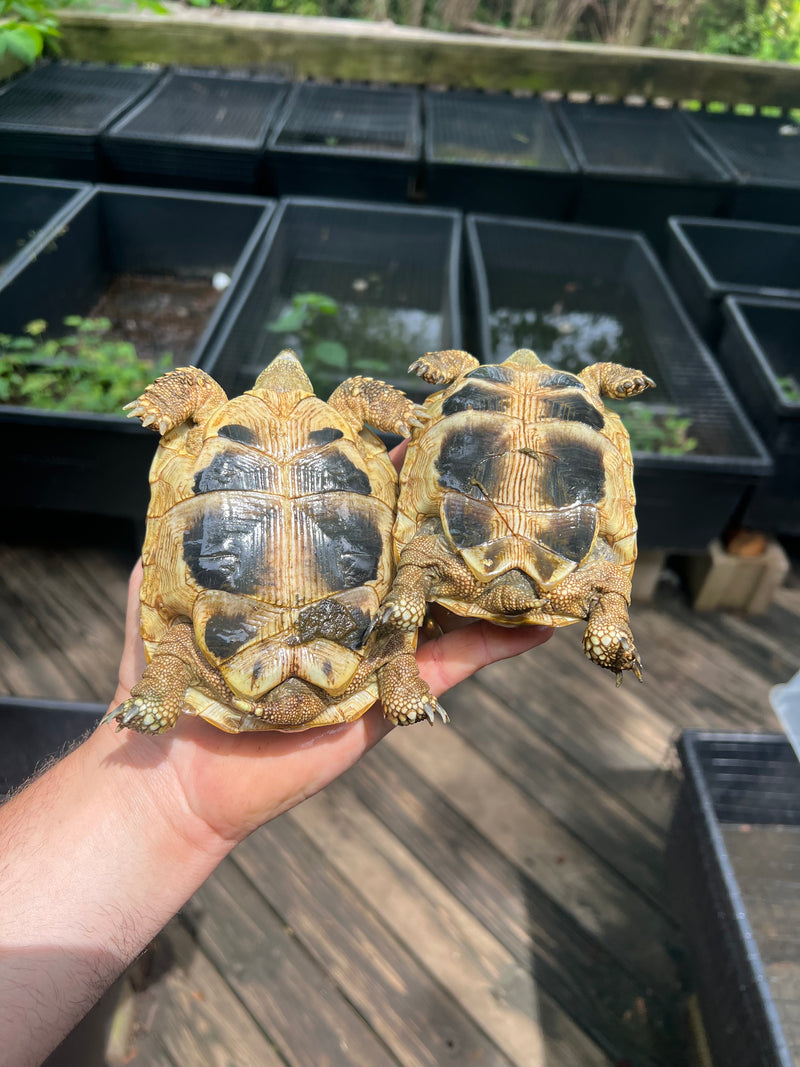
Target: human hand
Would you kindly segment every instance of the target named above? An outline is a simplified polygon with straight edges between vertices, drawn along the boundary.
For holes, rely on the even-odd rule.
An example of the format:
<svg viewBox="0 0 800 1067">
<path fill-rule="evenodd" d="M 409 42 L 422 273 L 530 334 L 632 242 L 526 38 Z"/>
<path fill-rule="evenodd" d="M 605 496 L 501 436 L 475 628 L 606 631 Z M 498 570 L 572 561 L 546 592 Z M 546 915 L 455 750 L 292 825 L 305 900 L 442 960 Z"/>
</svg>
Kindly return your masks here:
<svg viewBox="0 0 800 1067">
<path fill-rule="evenodd" d="M 117 756 L 142 765 L 167 765 L 190 812 L 218 837 L 233 845 L 265 822 L 311 796 L 345 771 L 393 728 L 377 704 L 355 722 L 292 733 L 274 731 L 228 734 L 200 719 L 184 714 L 174 729 L 160 736 L 123 731 L 117 735 Z M 421 675 L 437 697 L 484 666 L 518 654 L 546 642 L 554 631 L 544 626 L 505 628 L 486 622 L 468 622 L 444 612 L 437 616 L 444 633 L 422 644 L 416 653 Z M 124 647 L 113 708 L 128 698 L 133 685 L 139 680 L 146 664 L 139 628 L 139 590 L 142 579 L 141 563 L 137 563 L 130 578 Z M 426 743 L 422 725 L 413 726 L 420 734 L 420 744 Z M 114 731 L 113 721 L 100 729 Z"/>
</svg>

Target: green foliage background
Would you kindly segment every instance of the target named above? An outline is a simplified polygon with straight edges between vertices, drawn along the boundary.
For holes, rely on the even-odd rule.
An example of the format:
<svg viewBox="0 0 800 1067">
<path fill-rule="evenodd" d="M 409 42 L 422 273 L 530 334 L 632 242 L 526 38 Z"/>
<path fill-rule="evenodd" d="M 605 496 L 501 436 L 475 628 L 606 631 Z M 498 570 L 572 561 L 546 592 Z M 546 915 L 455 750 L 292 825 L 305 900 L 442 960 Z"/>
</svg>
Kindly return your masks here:
<svg viewBox="0 0 800 1067">
<path fill-rule="evenodd" d="M 397 23 L 454 31 L 475 23 L 512 30 L 519 35 L 551 40 L 573 40 L 686 49 L 703 52 L 740 55 L 765 60 L 800 62 L 800 0 L 182 0 L 187 6 L 204 7 L 221 4 L 231 9 L 374 20 L 390 19 Z M 68 7 L 93 10 L 148 9 L 159 13 L 166 10 L 160 0 L 0 0 L 0 56 L 7 52 L 30 64 L 44 51 L 58 52 L 58 10 Z"/>
</svg>

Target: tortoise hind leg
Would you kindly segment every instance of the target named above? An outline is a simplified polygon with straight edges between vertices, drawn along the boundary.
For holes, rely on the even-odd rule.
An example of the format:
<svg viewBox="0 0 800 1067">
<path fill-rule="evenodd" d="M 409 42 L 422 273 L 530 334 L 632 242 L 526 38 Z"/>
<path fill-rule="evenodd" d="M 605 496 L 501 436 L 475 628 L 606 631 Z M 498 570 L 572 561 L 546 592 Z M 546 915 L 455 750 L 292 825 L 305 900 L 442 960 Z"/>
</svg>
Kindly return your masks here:
<svg viewBox="0 0 800 1067">
<path fill-rule="evenodd" d="M 378 379 L 355 376 L 341 383 L 330 395 L 328 403 L 348 421 L 356 433 L 360 432 L 366 422 L 381 431 L 406 437 L 410 436 L 412 428 L 423 426 L 419 418 L 421 409 L 400 390 Z"/>
<path fill-rule="evenodd" d="M 163 435 L 191 418 L 196 423 L 203 423 L 219 407 L 227 401 L 226 393 L 208 374 L 196 367 L 186 367 L 173 370 L 155 380 L 138 399 L 125 406 L 124 410 L 128 410 L 128 417 L 139 417 L 143 426 L 151 426 Z"/>
<path fill-rule="evenodd" d="M 608 362 L 598 362 L 585 368 L 578 375 L 582 382 L 593 392 L 598 395 L 616 399 L 624 399 L 636 396 L 648 388 L 655 388 L 655 383 L 640 370 Z"/>
<path fill-rule="evenodd" d="M 621 682 L 623 671 L 630 670 L 642 681 L 642 660 L 636 648 L 629 624 L 628 607 L 630 596 L 630 581 L 615 563 L 608 560 L 599 560 L 570 574 L 547 594 L 549 609 L 555 613 L 587 619 L 583 642 L 585 654 L 594 662 L 616 674 L 618 686 Z"/>
<path fill-rule="evenodd" d="M 191 625 L 187 622 L 176 622 L 164 634 L 156 647 L 140 681 L 132 688 L 130 698 L 110 712 L 103 721 L 108 722 L 115 718 L 119 729 L 124 726 L 142 733 L 162 733 L 174 727 L 184 707 L 187 689 L 198 682 L 203 689 L 214 694 L 231 694 L 221 675 L 205 661 L 196 645 Z"/>
<path fill-rule="evenodd" d="M 463 350 L 444 350 L 427 353 L 409 366 L 409 373 L 415 373 L 428 383 L 440 385 L 451 383 L 462 374 L 474 369 L 480 365 L 477 359 Z"/>
</svg>

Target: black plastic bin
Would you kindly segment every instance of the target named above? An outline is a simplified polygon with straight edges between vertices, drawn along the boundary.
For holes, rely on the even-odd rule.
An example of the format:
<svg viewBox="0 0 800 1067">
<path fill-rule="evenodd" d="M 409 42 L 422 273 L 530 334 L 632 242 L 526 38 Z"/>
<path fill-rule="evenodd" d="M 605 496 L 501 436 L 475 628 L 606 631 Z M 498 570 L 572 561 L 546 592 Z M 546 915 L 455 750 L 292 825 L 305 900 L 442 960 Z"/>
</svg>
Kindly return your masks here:
<svg viewBox="0 0 800 1067">
<path fill-rule="evenodd" d="M 547 103 L 538 98 L 516 98 L 511 95 L 461 91 L 442 92 L 427 90 L 424 94 L 425 156 L 425 187 L 428 202 L 458 207 L 467 211 L 478 211 L 553 219 L 567 219 L 572 214 L 578 187 L 578 168 Z"/>
<path fill-rule="evenodd" d="M 261 176 L 264 148 L 269 130 L 288 88 L 287 84 L 265 76 L 178 70 L 171 72 L 135 107 L 114 124 L 101 141 L 114 178 L 145 184 L 249 192 L 262 191 L 265 184 Z"/>
<path fill-rule="evenodd" d="M 100 186 L 69 215 L 57 240 L 0 287 L 0 333 L 20 334 L 28 322 L 39 318 L 59 325 L 65 316 L 105 314 L 102 300 L 112 287 L 124 297 L 137 291 L 136 279 L 145 281 L 145 300 L 156 300 L 139 308 L 145 328 L 163 301 L 160 279 L 175 275 L 192 287 L 180 307 L 198 332 L 205 317 L 205 328 L 197 340 L 187 340 L 187 352 L 173 351 L 178 365 L 200 361 L 206 340 L 224 317 L 239 280 L 266 227 L 274 203 L 264 199 Z M 147 470 L 158 438 L 121 415 L 64 413 L 4 405 L 0 407 L 0 449 L 7 458 L 4 503 L 6 510 L 44 508 L 142 520 L 148 499 Z M 211 283 L 214 272 L 225 272 L 232 282 L 211 311 L 208 305 L 217 297 Z M 159 355 L 163 350 L 157 328 L 147 335 Z M 118 309 L 124 337 L 130 304 Z M 193 320 L 191 312 L 195 306 L 201 308 Z M 153 294 L 146 293 L 151 278 Z"/>
<path fill-rule="evenodd" d="M 722 326 L 721 301 L 728 294 L 741 296 L 800 300 L 800 227 L 773 226 L 768 224 L 694 218 L 671 218 L 669 222 L 668 270 L 677 292 L 695 324 L 710 345 L 716 346 Z"/>
<path fill-rule="evenodd" d="M 686 115 L 692 128 L 719 157 L 732 172 L 734 177 L 729 213 L 737 218 L 800 226 L 800 125 L 786 119 L 733 113 L 691 112 Z"/>
<path fill-rule="evenodd" d="M 649 106 L 637 107 L 615 104 L 574 103 L 559 101 L 554 106 L 583 173 L 575 218 L 581 222 L 643 231 L 661 256 L 667 249 L 666 220 L 671 215 L 712 216 L 721 213 L 732 177 L 724 164 L 694 136 L 680 111 Z"/>
<path fill-rule="evenodd" d="M 282 347 L 293 346 L 303 361 L 319 395 L 325 399 L 340 381 L 356 373 L 385 379 L 421 399 L 431 388 L 406 371 L 410 363 L 426 351 L 461 346 L 459 277 L 461 216 L 453 211 L 288 197 L 281 202 L 235 308 L 208 348 L 203 365 L 231 394 L 245 390 Z M 301 314 L 304 321 L 276 328 L 310 294 L 335 301 L 334 313 L 313 312 Z"/>
<path fill-rule="evenodd" d="M 100 134 L 161 78 L 163 72 L 90 64 L 59 63 L 42 64 L 0 89 L 0 173 L 95 181 L 103 177 L 99 141 Z"/>
<path fill-rule="evenodd" d="M 294 86 L 268 140 L 267 165 L 275 188 L 280 195 L 290 194 L 400 201 L 407 199 L 415 184 L 421 158 L 421 95 L 418 89 L 400 86 L 301 83 Z"/>
<path fill-rule="evenodd" d="M 78 202 L 86 198 L 91 191 L 88 184 L 33 179 L 0 177 L 0 279 L 5 280 L 21 268 L 31 255 L 41 251 L 60 228 L 62 219 L 69 215 Z"/>
<path fill-rule="evenodd" d="M 593 361 L 606 360 L 640 368 L 658 383 L 639 400 L 610 402 L 630 428 L 634 444 L 640 544 L 643 548 L 701 551 L 722 531 L 748 489 L 771 471 L 770 459 L 706 347 L 694 331 L 650 247 L 640 235 L 627 232 L 489 216 L 467 216 L 467 236 L 477 321 L 471 324 L 473 347 L 484 363 L 502 361 L 517 347 L 532 348 L 544 361 L 574 373 Z M 654 425 L 675 430 L 659 445 L 650 445 Z"/>
<path fill-rule="evenodd" d="M 770 452 L 774 462 L 774 475 L 753 491 L 744 519 L 748 525 L 778 533 L 800 536 L 800 303 L 727 297 L 723 305 L 724 324 L 719 349 L 719 358 L 723 369 Z"/>
<path fill-rule="evenodd" d="M 800 765 L 790 744 L 783 735 L 685 732 L 677 745 L 685 775 L 668 837 L 667 868 L 672 896 L 687 939 L 695 986 L 714 1064 L 736 1067 L 794 1067 L 800 1056 L 800 945 L 797 934 L 800 923 L 800 898 L 797 893 L 797 871 L 800 860 Z"/>
</svg>

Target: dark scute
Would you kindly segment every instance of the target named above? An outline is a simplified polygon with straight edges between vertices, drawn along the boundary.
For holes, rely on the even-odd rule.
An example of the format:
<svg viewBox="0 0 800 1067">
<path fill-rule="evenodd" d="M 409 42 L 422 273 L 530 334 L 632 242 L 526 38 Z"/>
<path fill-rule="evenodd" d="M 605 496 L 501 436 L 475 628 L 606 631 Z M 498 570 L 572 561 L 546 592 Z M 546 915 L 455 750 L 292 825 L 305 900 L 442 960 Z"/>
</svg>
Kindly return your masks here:
<svg viewBox="0 0 800 1067">
<path fill-rule="evenodd" d="M 372 489 L 368 476 L 343 454 L 334 449 L 304 460 L 295 467 L 297 485 L 300 492 L 309 494 L 340 491 L 348 491 L 367 496 L 371 495 Z"/>
<path fill-rule="evenodd" d="M 320 512 L 313 517 L 323 541 L 317 548 L 317 564 L 326 581 L 329 591 L 334 592 L 358 587 L 377 578 L 379 563 L 383 549 L 381 533 L 374 521 L 369 515 L 360 512 L 344 513 L 332 509 L 329 513 Z"/>
<path fill-rule="evenodd" d="M 562 441 L 557 444 L 557 454 L 542 452 L 536 461 L 542 463 L 542 487 L 544 499 L 554 508 L 567 507 L 576 503 L 598 504 L 603 498 L 605 489 L 605 472 L 602 453 L 598 447 L 579 441 Z"/>
<path fill-rule="evenodd" d="M 337 601 L 326 598 L 307 607 L 299 613 L 297 621 L 297 635 L 301 643 L 307 643 L 318 638 L 323 638 L 343 644 L 352 639 L 358 628 L 358 624 L 349 609 Z"/>
<path fill-rule="evenodd" d="M 592 505 L 578 508 L 576 512 L 571 511 L 556 513 L 553 517 L 548 529 L 547 540 L 548 544 L 556 553 L 569 560 L 579 563 L 584 559 L 594 544 L 597 521 L 597 509 Z"/>
<path fill-rule="evenodd" d="M 508 407 L 509 399 L 506 394 L 493 388 L 487 388 L 471 382 L 464 382 L 458 389 L 445 400 L 442 406 L 442 414 L 446 416 L 465 410 L 488 411 L 505 411 Z"/>
<path fill-rule="evenodd" d="M 543 418 L 553 418 L 583 423 L 597 430 L 604 428 L 604 416 L 581 393 L 569 392 L 557 397 L 544 397 L 541 401 L 540 413 Z"/>
<path fill-rule="evenodd" d="M 257 626 L 242 615 L 230 616 L 218 615 L 212 617 L 207 621 L 204 632 L 205 644 L 211 654 L 219 660 L 224 660 L 235 654 L 257 632 Z"/>
<path fill-rule="evenodd" d="M 501 365 L 483 365 L 469 372 L 464 378 L 508 383 L 512 381 L 514 377 L 514 372 L 510 369 Z"/>
<path fill-rule="evenodd" d="M 492 469 L 492 459 L 501 455 L 506 451 L 505 442 L 506 436 L 501 427 L 484 426 L 475 428 L 468 432 L 462 427 L 454 427 L 443 438 L 435 465 L 439 474 L 439 482 L 442 487 L 454 489 L 467 495 L 482 495 L 481 487 L 491 497 L 496 487 Z"/>
<path fill-rule="evenodd" d="M 234 452 L 220 452 L 215 455 L 207 467 L 196 473 L 193 486 L 195 494 L 225 490 L 267 490 L 270 484 L 269 467 L 273 464 L 264 457 L 255 454 L 241 455 Z"/>
<path fill-rule="evenodd" d="M 481 505 L 459 495 L 449 494 L 444 503 L 444 511 L 448 533 L 455 547 L 461 549 L 471 548 L 486 544 L 492 537 L 492 511 L 490 507 Z"/>
<path fill-rule="evenodd" d="M 249 445 L 253 445 L 257 443 L 257 437 L 253 430 L 245 426 L 236 424 L 228 424 L 219 428 L 217 432 L 218 436 L 240 443 Z"/>
<path fill-rule="evenodd" d="M 551 371 L 537 377 L 536 381 L 537 387 L 558 389 L 567 388 L 586 389 L 583 383 L 578 377 L 567 372 L 557 371 Z"/>
<path fill-rule="evenodd" d="M 310 444 L 319 446 L 328 444 L 343 437 L 343 432 L 338 429 L 330 427 L 326 427 L 320 429 L 309 431 L 308 439 Z"/>
<path fill-rule="evenodd" d="M 195 581 L 204 588 L 248 595 L 256 595 L 269 568 L 265 550 L 270 541 L 269 518 L 268 514 L 250 517 L 234 522 L 217 508 L 207 508 L 184 533 L 183 542 L 184 557 L 190 572 Z"/>
</svg>

